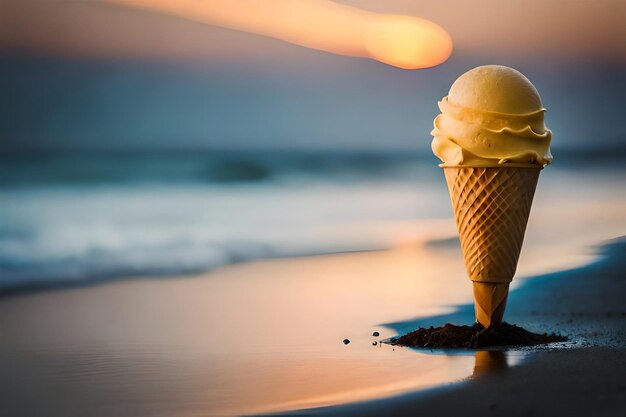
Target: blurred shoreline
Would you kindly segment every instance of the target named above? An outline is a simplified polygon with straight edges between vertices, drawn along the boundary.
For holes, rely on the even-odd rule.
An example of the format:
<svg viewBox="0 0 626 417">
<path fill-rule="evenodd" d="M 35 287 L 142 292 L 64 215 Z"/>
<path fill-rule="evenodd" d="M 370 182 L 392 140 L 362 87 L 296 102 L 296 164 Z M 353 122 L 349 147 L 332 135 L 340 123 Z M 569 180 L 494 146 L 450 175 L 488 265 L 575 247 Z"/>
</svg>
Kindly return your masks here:
<svg viewBox="0 0 626 417">
<path fill-rule="evenodd" d="M 381 249 L 450 238 L 456 235 L 446 188 L 434 156 L 400 152 L 284 151 L 179 151 L 175 152 L 111 151 L 39 152 L 0 154 L 0 259 L 0 295 L 45 288 L 101 282 L 108 279 L 200 273 L 225 265 L 257 260 Z M 552 270 L 572 262 L 589 244 L 626 231 L 621 209 L 626 209 L 626 197 L 618 192 L 624 173 L 623 158 L 616 151 L 610 155 L 572 152 L 560 154 L 556 162 L 542 173 L 526 246 L 538 254 L 529 264 L 538 266 L 529 273 L 541 272 L 545 264 L 537 245 L 554 252 Z M 556 237 L 561 231 L 571 237 L 564 247 Z M 561 219 L 568 216 L 573 227 L 567 228 Z"/>
</svg>

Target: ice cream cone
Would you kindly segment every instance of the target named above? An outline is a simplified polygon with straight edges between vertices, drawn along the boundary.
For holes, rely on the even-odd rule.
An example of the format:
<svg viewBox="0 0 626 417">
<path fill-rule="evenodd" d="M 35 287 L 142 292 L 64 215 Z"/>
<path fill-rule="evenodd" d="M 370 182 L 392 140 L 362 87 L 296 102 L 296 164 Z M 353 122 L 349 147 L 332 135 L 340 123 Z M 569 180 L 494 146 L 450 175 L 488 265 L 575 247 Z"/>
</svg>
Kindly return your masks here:
<svg viewBox="0 0 626 417">
<path fill-rule="evenodd" d="M 540 170 L 553 160 L 550 148 L 552 133 L 545 125 L 544 116 L 546 111 L 537 90 L 525 76 L 515 69 L 498 65 L 487 65 L 472 69 L 461 75 L 452 85 L 448 94 L 438 103 L 441 113 L 434 119 L 432 150 L 442 163 L 454 211 L 468 276 L 473 281 L 476 319 L 485 327 L 500 323 L 504 315 L 509 285 L 515 273 L 530 210 Z"/>
<path fill-rule="evenodd" d="M 474 283 L 474 290 L 476 319 L 485 327 L 502 322 L 509 286 L 515 273 L 536 186 L 541 168 L 495 167 L 445 167 L 444 171 L 452 203 L 468 276 Z"/>
<path fill-rule="evenodd" d="M 502 322 L 508 295 L 509 283 L 496 283 L 473 281 L 473 287 L 475 306 L 475 311 L 476 321 L 480 323 L 486 328 L 493 324 L 496 325 Z"/>
</svg>

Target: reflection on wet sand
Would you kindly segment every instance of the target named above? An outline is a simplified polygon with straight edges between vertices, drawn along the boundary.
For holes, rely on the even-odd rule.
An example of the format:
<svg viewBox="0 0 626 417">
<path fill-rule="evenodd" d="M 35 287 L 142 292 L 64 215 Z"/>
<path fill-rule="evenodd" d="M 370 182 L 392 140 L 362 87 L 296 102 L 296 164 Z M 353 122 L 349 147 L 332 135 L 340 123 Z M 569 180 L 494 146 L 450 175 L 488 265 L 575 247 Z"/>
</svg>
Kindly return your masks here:
<svg viewBox="0 0 626 417">
<path fill-rule="evenodd" d="M 475 351 L 475 362 L 472 377 L 475 378 L 490 374 L 497 373 L 506 372 L 508 369 L 521 363 L 528 353 L 524 350 L 495 350 Z"/>
<path fill-rule="evenodd" d="M 22 376 L 0 385 L 4 394 L 0 410 L 1 415 L 44 415 L 53 416 L 87 415 L 96 408 L 103 415 L 120 417 L 190 415 L 227 416 L 320 406 L 375 398 L 456 381 L 472 374 L 473 357 L 465 355 L 436 355 L 388 346 L 372 346 L 373 342 L 394 335 L 378 324 L 419 314 L 424 316 L 449 312 L 448 306 L 464 302 L 472 295 L 470 286 L 456 284 L 464 272 L 461 258 L 450 252 L 414 246 L 384 252 L 347 254 L 238 265 L 198 277 L 157 280 L 137 280 L 0 299 L 0 334 L 9 336 L 0 342 L 0 368 L 5 374 Z"/>
<path fill-rule="evenodd" d="M 494 372 L 502 372 L 508 369 L 507 356 L 505 351 L 477 351 L 475 354 L 475 363 L 473 373 L 473 377 L 477 377 Z"/>
</svg>

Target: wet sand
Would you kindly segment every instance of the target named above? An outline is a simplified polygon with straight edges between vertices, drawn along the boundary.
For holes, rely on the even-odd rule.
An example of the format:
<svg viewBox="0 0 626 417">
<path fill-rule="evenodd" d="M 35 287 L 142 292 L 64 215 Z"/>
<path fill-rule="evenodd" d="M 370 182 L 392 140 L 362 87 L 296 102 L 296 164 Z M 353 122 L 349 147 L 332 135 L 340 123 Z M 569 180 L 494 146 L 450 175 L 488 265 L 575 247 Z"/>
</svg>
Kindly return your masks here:
<svg viewBox="0 0 626 417">
<path fill-rule="evenodd" d="M 401 416 L 426 415 L 430 416 L 477 415 L 510 416 L 622 416 L 626 408 L 626 308 L 623 298 L 626 293 L 626 241 L 622 239 L 604 247 L 602 257 L 592 264 L 582 268 L 534 278 L 512 293 L 507 311 L 507 320 L 544 331 L 557 331 L 569 337 L 571 342 L 549 347 L 528 349 L 528 353 L 518 366 L 508 367 L 498 353 L 484 353 L 477 357 L 473 377 L 468 381 L 385 399 L 319 409 L 303 410 L 289 415 L 324 416 Z M 464 306 L 454 313 L 421 320 L 395 323 L 388 325 L 401 333 L 419 326 L 450 321 L 455 323 L 471 314 L 471 306 Z"/>
<path fill-rule="evenodd" d="M 0 379 L 0 416 L 116 416 L 228 416 L 336 404 L 383 397 L 451 382 L 472 375 L 474 354 L 434 356 L 373 343 L 394 334 L 377 323 L 405 318 L 417 313 L 425 316 L 452 311 L 451 305 L 462 303 L 472 294 L 470 285 L 452 285 L 464 271 L 457 252 L 412 246 L 388 251 L 342 254 L 240 264 L 197 276 L 123 280 L 91 286 L 43 291 L 0 298 L 0 374 L 12 376 Z M 434 279 L 443 267 L 448 272 L 444 278 Z"/>
<path fill-rule="evenodd" d="M 0 415 L 37 417 L 110 416 L 236 416 L 298 410 L 308 415 L 414 415 L 417 409 L 428 415 L 449 415 L 459 407 L 468 415 L 494 410 L 512 415 L 550 410 L 564 403 L 572 413 L 615 411 L 625 403 L 615 393 L 623 393 L 625 322 L 624 244 L 613 245 L 605 257 L 585 268 L 517 281 L 505 319 L 535 332 L 560 331 L 576 342 L 545 351 L 511 350 L 504 352 L 441 352 L 419 351 L 371 343 L 420 327 L 451 322 L 466 324 L 473 322 L 472 306 L 454 307 L 471 301 L 471 287 L 464 279 L 462 258 L 454 241 L 443 245 L 408 246 L 387 251 L 342 254 L 240 264 L 192 277 L 136 279 L 0 297 L 0 376 Z M 539 248 L 530 248 L 528 257 L 538 259 Z M 471 377 L 470 383 L 454 384 Z"/>
</svg>

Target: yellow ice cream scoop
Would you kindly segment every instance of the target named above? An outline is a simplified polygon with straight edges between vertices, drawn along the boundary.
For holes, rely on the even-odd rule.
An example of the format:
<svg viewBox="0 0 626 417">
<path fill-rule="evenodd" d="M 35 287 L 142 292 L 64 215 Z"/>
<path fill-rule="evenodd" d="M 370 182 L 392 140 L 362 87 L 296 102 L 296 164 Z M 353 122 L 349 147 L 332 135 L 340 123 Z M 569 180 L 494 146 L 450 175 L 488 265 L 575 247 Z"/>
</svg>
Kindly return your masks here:
<svg viewBox="0 0 626 417">
<path fill-rule="evenodd" d="M 488 65 L 475 68 L 460 76 L 451 87 L 448 95 L 439 102 L 441 113 L 434 119 L 432 150 L 442 161 L 442 167 L 462 166 L 473 167 L 496 167 L 500 166 L 523 167 L 543 167 L 551 162 L 550 144 L 552 133 L 545 125 L 544 118 L 545 110 L 538 92 L 529 80 L 517 70 L 508 67 L 496 65 Z"/>
<path fill-rule="evenodd" d="M 541 169 L 551 161 L 550 144 L 552 133 L 544 124 L 545 109 L 537 91 L 530 81 L 518 71 L 504 66 L 489 65 L 472 69 L 459 77 L 452 86 L 448 95 L 438 103 L 442 113 L 434 121 L 432 150 L 441 160 L 451 199 L 468 275 L 473 284 L 476 319 L 485 327 L 500 323 L 504 315 L 509 286 L 515 273 L 537 182 Z"/>
</svg>

